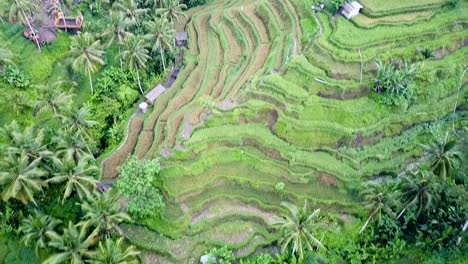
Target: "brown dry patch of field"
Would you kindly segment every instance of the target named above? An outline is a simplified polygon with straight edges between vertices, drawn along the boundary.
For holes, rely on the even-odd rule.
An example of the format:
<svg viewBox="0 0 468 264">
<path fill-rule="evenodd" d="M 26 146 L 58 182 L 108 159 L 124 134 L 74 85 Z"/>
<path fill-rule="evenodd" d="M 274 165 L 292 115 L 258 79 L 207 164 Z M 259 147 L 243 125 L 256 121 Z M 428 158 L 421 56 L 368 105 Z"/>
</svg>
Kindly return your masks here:
<svg viewBox="0 0 468 264">
<path fill-rule="evenodd" d="M 319 174 L 319 178 L 321 182 L 325 183 L 326 185 L 336 187 L 338 186 L 336 177 L 331 175 L 324 172 L 320 172 Z"/>
<path fill-rule="evenodd" d="M 139 135 L 143 127 L 143 121 L 139 117 L 135 116 L 131 121 L 126 141 L 122 147 L 116 151 L 108 158 L 102 163 L 102 179 L 110 179 L 115 178 L 118 174 L 117 168 L 123 164 L 129 155 L 131 155 L 136 145 L 138 139 L 138 135 Z"/>
<path fill-rule="evenodd" d="M 229 45 L 229 59 L 231 63 L 236 63 L 242 55 L 242 51 L 241 46 L 235 36 L 232 28 L 226 24 L 232 24 L 227 20 L 225 20 L 225 25 L 224 23 L 222 27 Z"/>
</svg>

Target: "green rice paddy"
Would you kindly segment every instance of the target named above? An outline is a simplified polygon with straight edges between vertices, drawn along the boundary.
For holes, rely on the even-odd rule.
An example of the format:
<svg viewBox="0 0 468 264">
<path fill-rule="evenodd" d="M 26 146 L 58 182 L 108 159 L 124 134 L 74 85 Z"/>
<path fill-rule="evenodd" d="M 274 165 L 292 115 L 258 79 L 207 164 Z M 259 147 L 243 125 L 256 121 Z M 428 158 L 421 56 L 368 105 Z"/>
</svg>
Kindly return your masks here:
<svg viewBox="0 0 468 264">
<path fill-rule="evenodd" d="M 422 154 L 419 144 L 441 135 L 448 129 L 458 128 L 467 121 L 466 76 L 459 93 L 461 69 L 466 66 L 467 51 L 466 44 L 468 14 L 466 0 L 453 10 L 442 6 L 444 0 L 392 1 L 363 0 L 364 13 L 350 21 L 324 13 L 316 14 L 320 25 L 316 23 L 307 1 L 297 0 L 217 0 L 189 11 L 189 19 L 178 25 L 189 32 L 189 44 L 184 66 L 176 82 L 157 102 L 151 112 L 132 121 L 123 147 L 113 154 L 104 162 L 103 177 L 108 179 L 117 177 L 116 169 L 130 153 L 142 158 L 159 158 L 163 168 L 159 184 L 165 192 L 167 206 L 160 219 L 146 219 L 137 224 L 123 226 L 130 240 L 147 251 L 147 258 L 158 263 L 195 263 L 202 253 L 213 246 L 227 244 L 240 256 L 247 256 L 261 249 L 269 249 L 279 235 L 268 226 L 269 218 L 281 212 L 280 201 L 286 200 L 299 204 L 307 198 L 310 207 L 321 208 L 324 213 L 337 218 L 345 216 L 353 221 L 363 213 L 354 190 L 364 181 L 383 175 L 396 174 Z M 398 106 L 384 105 L 372 90 L 375 59 L 402 58 L 420 60 L 416 50 L 423 47 L 433 50 L 434 58 L 422 61 L 422 67 L 415 81 L 412 99 Z M 285 182 L 285 191 L 281 196 L 274 188 L 277 182 Z M 459 107 L 452 113 L 457 97 Z"/>
</svg>

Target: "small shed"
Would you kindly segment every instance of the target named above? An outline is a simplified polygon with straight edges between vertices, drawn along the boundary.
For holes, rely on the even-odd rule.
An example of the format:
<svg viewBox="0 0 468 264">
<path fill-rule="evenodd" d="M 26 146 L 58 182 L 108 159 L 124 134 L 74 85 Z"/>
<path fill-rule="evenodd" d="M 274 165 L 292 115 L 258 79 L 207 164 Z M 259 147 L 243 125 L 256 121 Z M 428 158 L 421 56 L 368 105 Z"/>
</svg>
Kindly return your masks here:
<svg viewBox="0 0 468 264">
<path fill-rule="evenodd" d="M 187 32 L 176 32 L 175 35 L 175 41 L 177 46 L 187 46 L 188 35 Z"/>
<path fill-rule="evenodd" d="M 163 85 L 159 84 L 158 85 L 149 91 L 145 96 L 146 100 L 147 98 L 147 103 L 153 105 L 157 98 L 161 95 L 166 91 L 166 89 Z"/>
<path fill-rule="evenodd" d="M 356 1 L 351 1 L 353 2 L 346 2 L 342 7 L 342 14 L 348 19 L 350 19 L 355 16 L 359 14 L 360 11 L 363 7 L 360 3 Z"/>
</svg>

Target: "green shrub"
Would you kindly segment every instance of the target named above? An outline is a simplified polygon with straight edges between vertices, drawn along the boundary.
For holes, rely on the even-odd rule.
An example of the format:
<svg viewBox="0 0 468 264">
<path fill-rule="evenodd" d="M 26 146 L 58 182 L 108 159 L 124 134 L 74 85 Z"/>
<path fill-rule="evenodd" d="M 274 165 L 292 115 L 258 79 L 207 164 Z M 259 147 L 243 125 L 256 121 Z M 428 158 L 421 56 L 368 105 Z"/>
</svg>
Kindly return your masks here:
<svg viewBox="0 0 468 264">
<path fill-rule="evenodd" d="M 226 246 L 212 248 L 207 254 L 211 257 L 208 262 L 210 264 L 230 264 L 234 263 L 235 259 L 234 253 L 225 245 Z"/>
<path fill-rule="evenodd" d="M 3 80 L 7 83 L 17 88 L 26 88 L 30 86 L 31 85 L 31 81 L 30 77 L 18 68 L 11 65 L 5 65 L 2 75 Z"/>
<path fill-rule="evenodd" d="M 138 160 L 136 156 L 130 156 L 124 165 L 118 169 L 120 176 L 117 182 L 117 187 L 126 199 L 128 203 L 128 211 L 135 216 L 139 218 L 152 217 L 159 217 L 161 212 L 165 207 L 162 196 L 159 189 L 154 186 L 154 183 L 159 175 L 160 169 L 159 163 L 155 160 Z"/>
</svg>

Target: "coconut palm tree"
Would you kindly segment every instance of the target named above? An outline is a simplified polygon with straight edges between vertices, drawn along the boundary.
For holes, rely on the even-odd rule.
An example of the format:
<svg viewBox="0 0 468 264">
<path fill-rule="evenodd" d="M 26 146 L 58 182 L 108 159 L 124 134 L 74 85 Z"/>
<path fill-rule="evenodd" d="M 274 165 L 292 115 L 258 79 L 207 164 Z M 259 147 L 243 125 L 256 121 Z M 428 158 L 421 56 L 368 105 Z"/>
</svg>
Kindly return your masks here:
<svg viewBox="0 0 468 264">
<path fill-rule="evenodd" d="M 17 90 L 13 90 L 6 93 L 4 93 L 0 98 L 0 108 L 4 108 L 4 110 L 8 110 L 7 111 L 16 115 L 21 115 L 25 112 L 31 109 L 32 105 L 32 103 L 28 96 L 22 91 Z M 8 109 L 5 108 L 8 107 Z"/>
<path fill-rule="evenodd" d="M 80 33 L 72 39 L 70 50 L 70 54 L 74 59 L 72 63 L 72 68 L 76 71 L 83 70 L 88 76 L 91 90 L 91 94 L 94 94 L 92 78 L 91 77 L 92 74 L 97 71 L 97 64 L 104 65 L 105 63 L 102 57 L 106 51 L 103 50 L 99 40 L 95 40 L 93 36 L 87 32 L 85 33 Z"/>
<path fill-rule="evenodd" d="M 56 156 L 61 159 L 69 159 L 67 160 L 73 159 L 77 163 L 82 158 L 92 155 L 88 152 L 89 148 L 89 145 L 83 138 L 79 131 L 74 131 L 70 128 L 63 128 L 54 138 L 53 136 L 52 142 L 56 144 Z"/>
<path fill-rule="evenodd" d="M 30 161 L 25 150 L 19 155 L 11 153 L 1 160 L 0 161 L 0 186 L 3 191 L 1 193 L 3 201 L 7 201 L 11 198 L 15 198 L 25 204 L 32 202 L 36 204 L 34 197 L 35 193 L 42 192 L 43 183 L 43 179 L 47 174 L 46 172 L 38 167 L 41 160 L 40 158 Z"/>
<path fill-rule="evenodd" d="M 152 48 L 152 52 L 160 52 L 162 62 L 164 71 L 166 71 L 165 61 L 164 56 L 164 51 L 167 50 L 172 51 L 172 46 L 174 35 L 174 31 L 172 23 L 164 17 L 162 17 L 145 23 L 145 26 L 150 33 L 146 34 L 144 37 L 150 44 Z"/>
<path fill-rule="evenodd" d="M 40 92 L 41 96 L 36 102 L 36 107 L 34 115 L 36 116 L 42 113 L 51 111 L 55 115 L 60 114 L 61 110 L 68 106 L 72 99 L 74 95 L 69 93 L 60 91 L 59 85 L 57 84 L 50 87 L 43 85 L 39 86 L 38 89 Z"/>
<path fill-rule="evenodd" d="M 90 259 L 95 255 L 91 249 L 91 248 L 96 242 L 97 233 L 95 230 L 91 233 L 88 232 L 88 228 L 86 224 L 80 224 L 75 225 L 70 221 L 67 227 L 63 229 L 63 234 L 59 234 L 54 231 L 47 231 L 46 234 L 50 240 L 49 247 L 56 249 L 57 253 L 53 254 L 42 263 L 45 264 L 57 264 L 62 263 L 81 264 L 85 262 L 85 260 Z"/>
<path fill-rule="evenodd" d="M 363 226 L 359 232 L 361 234 L 372 220 L 377 218 L 379 222 L 381 221 L 382 211 L 390 215 L 394 215 L 390 207 L 395 204 L 395 200 L 392 194 L 387 185 L 374 183 L 368 183 L 363 189 L 365 190 L 360 194 L 364 197 L 365 203 L 365 208 L 370 209 L 370 214 L 368 218 Z"/>
<path fill-rule="evenodd" d="M 28 127 L 23 131 L 19 131 L 12 134 L 12 138 L 7 148 L 8 152 L 13 154 L 20 155 L 21 153 L 25 153 L 30 161 L 37 159 L 41 159 L 43 160 L 51 157 L 53 153 L 48 149 L 48 145 L 45 141 L 44 129 L 37 130 L 33 127 Z"/>
<path fill-rule="evenodd" d="M 126 64 L 128 68 L 136 70 L 138 83 L 138 86 L 142 95 L 143 95 L 143 90 L 141 84 L 139 73 L 139 70 L 146 67 L 146 62 L 150 57 L 146 48 L 146 44 L 143 38 L 138 36 L 134 36 L 126 39 L 124 45 L 124 49 L 121 55 Z"/>
<path fill-rule="evenodd" d="M 14 64 L 13 61 L 13 53 L 8 49 L 4 48 L 0 48 L 0 66 L 4 65 L 5 64 Z M 0 69 L 1 71 L 1 66 Z"/>
<path fill-rule="evenodd" d="M 88 199 L 92 198 L 92 191 L 95 189 L 97 181 L 94 177 L 97 173 L 99 171 L 97 167 L 88 163 L 91 158 L 82 158 L 77 163 L 72 159 L 54 159 L 54 163 L 56 170 L 52 177 L 44 181 L 47 183 L 52 183 L 56 184 L 65 182 L 65 189 L 63 198 L 62 203 L 75 191 L 81 201 L 86 198 Z"/>
<path fill-rule="evenodd" d="M 453 168 L 453 160 L 457 159 L 461 160 L 461 154 L 455 149 L 456 145 L 456 140 L 452 139 L 450 141 L 447 134 L 444 139 L 429 145 L 420 145 L 424 148 L 427 159 L 431 162 L 431 169 L 434 174 L 439 176 L 441 179 L 445 180 L 452 174 Z"/>
<path fill-rule="evenodd" d="M 188 8 L 185 4 L 181 4 L 178 0 L 165 0 L 163 7 L 159 8 L 155 13 L 160 14 L 168 18 L 171 22 L 178 21 L 180 16 L 188 17 L 181 11 Z"/>
<path fill-rule="evenodd" d="M 124 249 L 123 241 L 123 237 L 121 237 L 115 241 L 109 237 L 106 237 L 104 242 L 99 242 L 99 247 L 92 262 L 98 264 L 117 264 L 138 263 L 137 257 L 140 253 L 134 246 L 130 246 Z"/>
<path fill-rule="evenodd" d="M 30 18 L 31 14 L 39 8 L 37 4 L 37 2 L 29 0 L 11 0 L 11 2 L 9 16 L 10 21 L 13 23 L 17 21 L 21 21 L 23 23 L 27 24 L 31 32 L 35 32 L 30 22 Z M 39 52 L 41 52 L 41 48 L 38 41 L 36 44 L 39 50 Z"/>
<path fill-rule="evenodd" d="M 121 231 L 117 224 L 124 222 L 130 222 L 131 220 L 130 216 L 125 212 L 120 209 L 119 198 L 119 194 L 112 190 L 101 193 L 96 191 L 89 201 L 84 201 L 81 205 L 82 209 L 85 214 L 83 219 L 88 220 L 90 224 L 94 226 L 98 229 L 100 233 L 106 233 L 112 230 L 116 230 L 121 233 Z"/>
<path fill-rule="evenodd" d="M 431 172 L 425 171 L 418 171 L 415 173 L 411 173 L 411 177 L 402 177 L 402 182 L 400 187 L 401 195 L 404 201 L 404 206 L 402 210 L 396 218 L 400 218 L 405 212 L 408 208 L 415 207 L 418 209 L 416 215 L 418 218 L 420 214 L 434 206 L 434 200 L 436 196 L 433 191 L 439 186 L 434 180 L 435 175 Z"/>
<path fill-rule="evenodd" d="M 127 36 L 132 36 L 133 34 L 131 32 L 127 31 L 128 25 L 124 15 L 122 12 L 111 12 L 107 26 L 101 36 L 109 38 L 108 39 L 107 47 L 110 47 L 113 43 L 117 42 L 119 50 L 119 57 L 121 70 L 123 67 L 122 59 L 120 55 L 121 51 L 121 45 L 123 44 L 124 40 Z"/>
<path fill-rule="evenodd" d="M 114 9 L 117 10 L 122 11 L 125 15 L 126 24 L 131 27 L 136 27 L 140 25 L 140 17 L 148 12 L 149 10 L 145 8 L 139 8 L 137 3 L 133 0 L 118 0 L 120 1 L 116 1 L 113 5 Z"/>
<path fill-rule="evenodd" d="M 79 132 L 82 137 L 87 139 L 91 138 L 87 131 L 92 127 L 97 124 L 97 122 L 87 119 L 89 115 L 89 111 L 87 107 L 82 107 L 78 109 L 70 109 L 66 114 L 61 116 L 62 118 L 62 124 L 67 128 L 73 130 L 71 131 Z"/>
<path fill-rule="evenodd" d="M 298 256 L 301 261 L 303 259 L 305 250 L 313 250 L 314 245 L 317 249 L 324 248 L 324 247 L 320 241 L 313 236 L 317 228 L 322 225 L 318 220 L 320 209 L 316 209 L 311 215 L 307 211 L 307 204 L 305 200 L 304 206 L 300 211 L 295 205 L 285 202 L 280 204 L 288 210 L 288 214 L 284 214 L 281 218 L 274 219 L 273 225 L 283 231 L 283 236 L 278 243 L 281 245 L 281 251 L 285 252 L 290 245 L 292 246 L 292 253 Z"/>
<path fill-rule="evenodd" d="M 164 0 L 146 0 L 145 2 L 145 6 L 150 7 L 152 8 L 150 9 L 162 8 L 164 3 Z"/>
<path fill-rule="evenodd" d="M 34 246 L 36 255 L 39 256 L 39 248 L 47 248 L 47 239 L 46 232 L 54 231 L 54 230 L 61 222 L 61 221 L 50 216 L 44 214 L 39 211 L 34 211 L 33 213 L 23 220 L 20 226 L 19 231 L 24 234 L 22 238 L 26 246 Z"/>
</svg>

